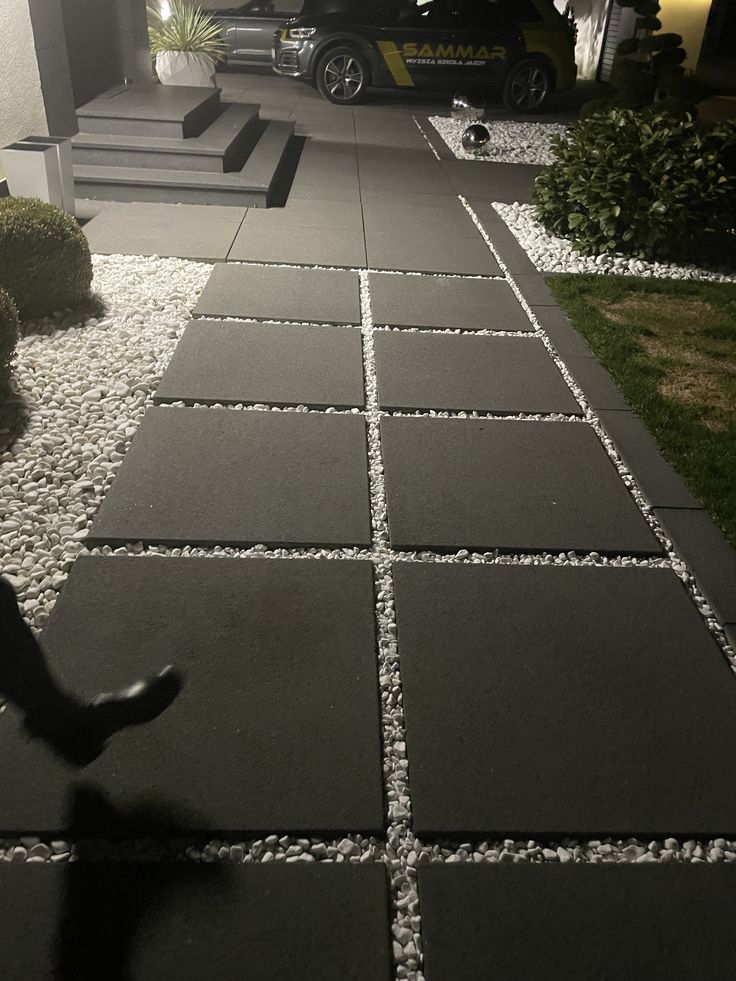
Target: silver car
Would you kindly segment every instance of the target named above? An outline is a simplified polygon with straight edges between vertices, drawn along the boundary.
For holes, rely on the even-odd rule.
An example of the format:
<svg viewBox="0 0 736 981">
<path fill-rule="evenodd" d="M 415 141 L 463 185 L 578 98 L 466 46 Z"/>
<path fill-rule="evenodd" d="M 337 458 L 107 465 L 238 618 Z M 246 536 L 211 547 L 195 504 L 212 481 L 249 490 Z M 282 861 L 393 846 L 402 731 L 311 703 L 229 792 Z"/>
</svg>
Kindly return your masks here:
<svg viewBox="0 0 736 981">
<path fill-rule="evenodd" d="M 208 10 L 222 25 L 222 30 L 227 46 L 227 64 L 234 66 L 238 65 L 251 66 L 270 66 L 273 41 L 276 30 L 287 21 L 301 13 L 304 0 L 252 0 L 235 7 L 225 7 L 226 0 L 223 0 L 222 8 Z"/>
</svg>

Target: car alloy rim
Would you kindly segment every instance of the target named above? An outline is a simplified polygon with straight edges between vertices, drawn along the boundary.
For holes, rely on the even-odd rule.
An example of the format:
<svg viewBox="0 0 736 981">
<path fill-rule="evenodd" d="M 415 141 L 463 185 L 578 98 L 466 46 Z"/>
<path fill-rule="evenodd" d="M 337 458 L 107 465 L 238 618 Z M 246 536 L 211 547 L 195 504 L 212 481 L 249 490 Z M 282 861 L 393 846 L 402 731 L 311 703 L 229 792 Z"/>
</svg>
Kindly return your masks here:
<svg viewBox="0 0 736 981">
<path fill-rule="evenodd" d="M 359 62 L 351 55 L 341 55 L 330 60 L 325 67 L 324 74 L 325 85 L 331 96 L 341 101 L 346 101 L 356 95 L 363 83 L 363 72 Z"/>
<path fill-rule="evenodd" d="M 520 72 L 512 79 L 511 92 L 514 103 L 522 108 L 534 108 L 542 103 L 547 93 L 548 84 L 546 75 L 539 67 L 531 66 Z"/>
</svg>

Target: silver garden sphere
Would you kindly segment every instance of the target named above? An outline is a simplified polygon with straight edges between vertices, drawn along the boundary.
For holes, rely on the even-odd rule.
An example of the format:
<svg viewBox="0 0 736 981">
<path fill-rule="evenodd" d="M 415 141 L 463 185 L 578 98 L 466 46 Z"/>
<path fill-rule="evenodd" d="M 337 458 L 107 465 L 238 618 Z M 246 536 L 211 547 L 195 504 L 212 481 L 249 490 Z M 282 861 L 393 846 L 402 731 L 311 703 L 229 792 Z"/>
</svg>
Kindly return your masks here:
<svg viewBox="0 0 736 981">
<path fill-rule="evenodd" d="M 486 126 L 478 123 L 474 123 L 466 128 L 461 139 L 463 149 L 468 153 L 472 153 L 477 156 L 487 154 L 489 150 L 490 132 Z"/>
<path fill-rule="evenodd" d="M 486 107 L 486 99 L 482 94 L 474 92 L 456 92 L 451 101 L 451 114 L 454 119 L 466 120 L 470 122 L 481 120 L 484 115 Z"/>
</svg>

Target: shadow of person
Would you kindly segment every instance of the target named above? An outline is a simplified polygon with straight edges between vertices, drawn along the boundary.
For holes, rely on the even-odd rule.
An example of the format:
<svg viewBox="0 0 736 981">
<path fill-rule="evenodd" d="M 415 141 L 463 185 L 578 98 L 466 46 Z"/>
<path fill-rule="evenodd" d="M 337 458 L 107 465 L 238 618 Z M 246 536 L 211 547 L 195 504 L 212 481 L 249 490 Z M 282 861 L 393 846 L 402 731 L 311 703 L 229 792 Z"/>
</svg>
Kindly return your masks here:
<svg viewBox="0 0 736 981">
<path fill-rule="evenodd" d="M 142 976 L 154 978 L 147 970 L 143 976 L 134 967 L 143 947 L 144 961 L 165 961 L 167 944 L 187 940 L 171 929 L 172 918 L 179 931 L 187 927 L 177 921 L 177 896 L 194 890 L 204 909 L 222 902 L 234 875 L 234 867 L 218 863 L 203 864 L 174 858 L 176 854 L 193 835 L 187 829 L 207 826 L 196 816 L 173 810 L 163 802 L 147 803 L 118 811 L 98 789 L 87 784 L 73 788 L 70 806 L 70 826 L 72 838 L 76 843 L 76 858 L 65 867 L 62 904 L 55 947 L 55 981 L 132 981 Z M 163 844 L 154 859 L 137 849 L 134 843 L 142 834 Z M 104 828 L 105 843 L 96 838 Z M 157 969 L 155 977 L 164 977 L 166 971 Z"/>
</svg>

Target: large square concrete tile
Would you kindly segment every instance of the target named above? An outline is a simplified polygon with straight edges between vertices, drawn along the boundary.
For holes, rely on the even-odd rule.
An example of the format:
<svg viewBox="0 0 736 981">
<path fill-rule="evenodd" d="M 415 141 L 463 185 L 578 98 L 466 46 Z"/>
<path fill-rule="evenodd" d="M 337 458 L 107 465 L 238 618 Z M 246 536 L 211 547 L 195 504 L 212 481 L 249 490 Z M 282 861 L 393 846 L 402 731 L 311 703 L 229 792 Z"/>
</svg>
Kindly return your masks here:
<svg viewBox="0 0 736 981">
<path fill-rule="evenodd" d="M 541 342 L 533 338 L 435 334 L 415 331 L 381 331 L 374 333 L 379 403 L 385 409 L 406 409 L 471 410 L 493 412 L 554 412 L 580 414 L 582 410 Z"/>
<path fill-rule="evenodd" d="M 308 978 L 330 981 L 388 981 L 391 976 L 386 875 L 382 867 L 346 864 L 266 864 L 240 865 L 177 863 L 74 863 L 65 867 L 5 866 L 0 873 L 0 903 L 4 912 L 0 928 L 4 981 L 57 981 L 61 978 L 139 981 L 160 981 L 163 977 L 194 981 L 212 977 L 224 981 L 298 981 Z M 33 940 L 29 942 L 29 923 L 33 923 Z"/>
<path fill-rule="evenodd" d="M 306 265 L 321 265 L 353 268 L 366 266 L 366 252 L 362 223 L 358 208 L 358 219 L 350 224 L 335 223 L 329 226 L 304 225 L 297 217 L 292 224 L 288 215 L 280 216 L 275 222 L 268 221 L 244 222 L 227 257 L 232 260 L 291 263 Z M 271 214 L 271 209 L 265 209 L 267 216 Z M 315 202 L 302 201 L 308 204 Z"/>
<path fill-rule="evenodd" d="M 156 255 L 201 260 L 222 260 L 226 258 L 247 211 L 242 208 L 206 208 L 170 205 L 155 207 L 153 213 L 148 212 L 150 205 L 127 204 L 112 208 L 107 206 L 83 226 L 92 254 Z"/>
<path fill-rule="evenodd" d="M 491 977 L 511 981 L 587 981 L 597 978 L 613 981 L 719 981 L 731 975 L 736 949 L 731 923 L 736 912 L 736 878 L 733 867 L 657 866 L 518 864 L 508 865 L 430 865 L 419 869 L 419 884 L 427 981 L 486 981 Z"/>
<path fill-rule="evenodd" d="M 370 268 L 441 273 L 494 276 L 501 275 L 500 267 L 482 239 L 477 233 L 473 236 L 465 234 L 452 236 L 438 229 L 434 235 L 423 234 L 421 225 L 405 224 L 397 227 L 387 226 L 380 228 L 371 225 L 366 227 L 366 239 L 367 261 Z"/>
<path fill-rule="evenodd" d="M 155 801 L 188 831 L 238 832 L 380 830 L 384 821 L 379 707 L 371 563 L 349 561 L 115 556 L 78 559 L 43 635 L 48 660 L 64 685 L 81 695 L 113 690 L 172 662 L 185 674 L 185 686 L 176 701 L 154 722 L 113 737 L 105 753 L 85 769 L 85 780 L 107 794 L 114 806 Z M 0 826 L 4 830 L 60 831 L 69 829 L 68 801 L 70 771 L 39 740 L 27 741 L 14 710 L 3 714 L 0 759 L 4 777 L 0 791 Z"/>
<path fill-rule="evenodd" d="M 733 833 L 736 821 L 730 789 L 736 776 L 736 678 L 680 581 L 671 571 L 660 569 L 452 565 L 441 563 L 399 563 L 395 568 L 397 616 L 415 831 L 420 834 L 487 834 L 524 837 L 610 835 L 661 839 L 669 834 L 710 838 Z"/>
<path fill-rule="evenodd" d="M 370 273 L 369 280 L 374 324 L 382 325 L 473 330 L 534 331 L 533 327 L 510 287 L 505 281 L 497 280 L 435 276 L 417 276 L 380 273 Z"/>
<path fill-rule="evenodd" d="M 518 552 L 596 551 L 611 554 L 658 554 L 661 548 L 592 428 L 581 422 L 566 422 L 384 417 L 381 422 L 382 449 L 385 468 L 390 536 L 394 548 L 452 550 L 464 548 Z"/>
<path fill-rule="evenodd" d="M 156 407 L 148 411 L 91 529 L 90 539 L 99 542 L 156 542 L 174 545 L 189 544 L 250 545 L 254 544 L 321 545 L 370 544 L 370 532 L 365 421 L 361 415 L 192 408 Z"/>
<path fill-rule="evenodd" d="M 302 404 L 313 407 L 343 407 L 364 405 L 362 348 L 360 331 L 350 328 L 194 320 L 188 324 L 154 396 L 154 402 L 249 403 L 265 403 L 282 406 Z"/>
<path fill-rule="evenodd" d="M 340 324 L 361 324 L 358 275 L 354 272 L 226 263 L 215 267 L 194 310 L 194 316 L 235 317 L 245 319 L 272 320 Z"/>
</svg>

